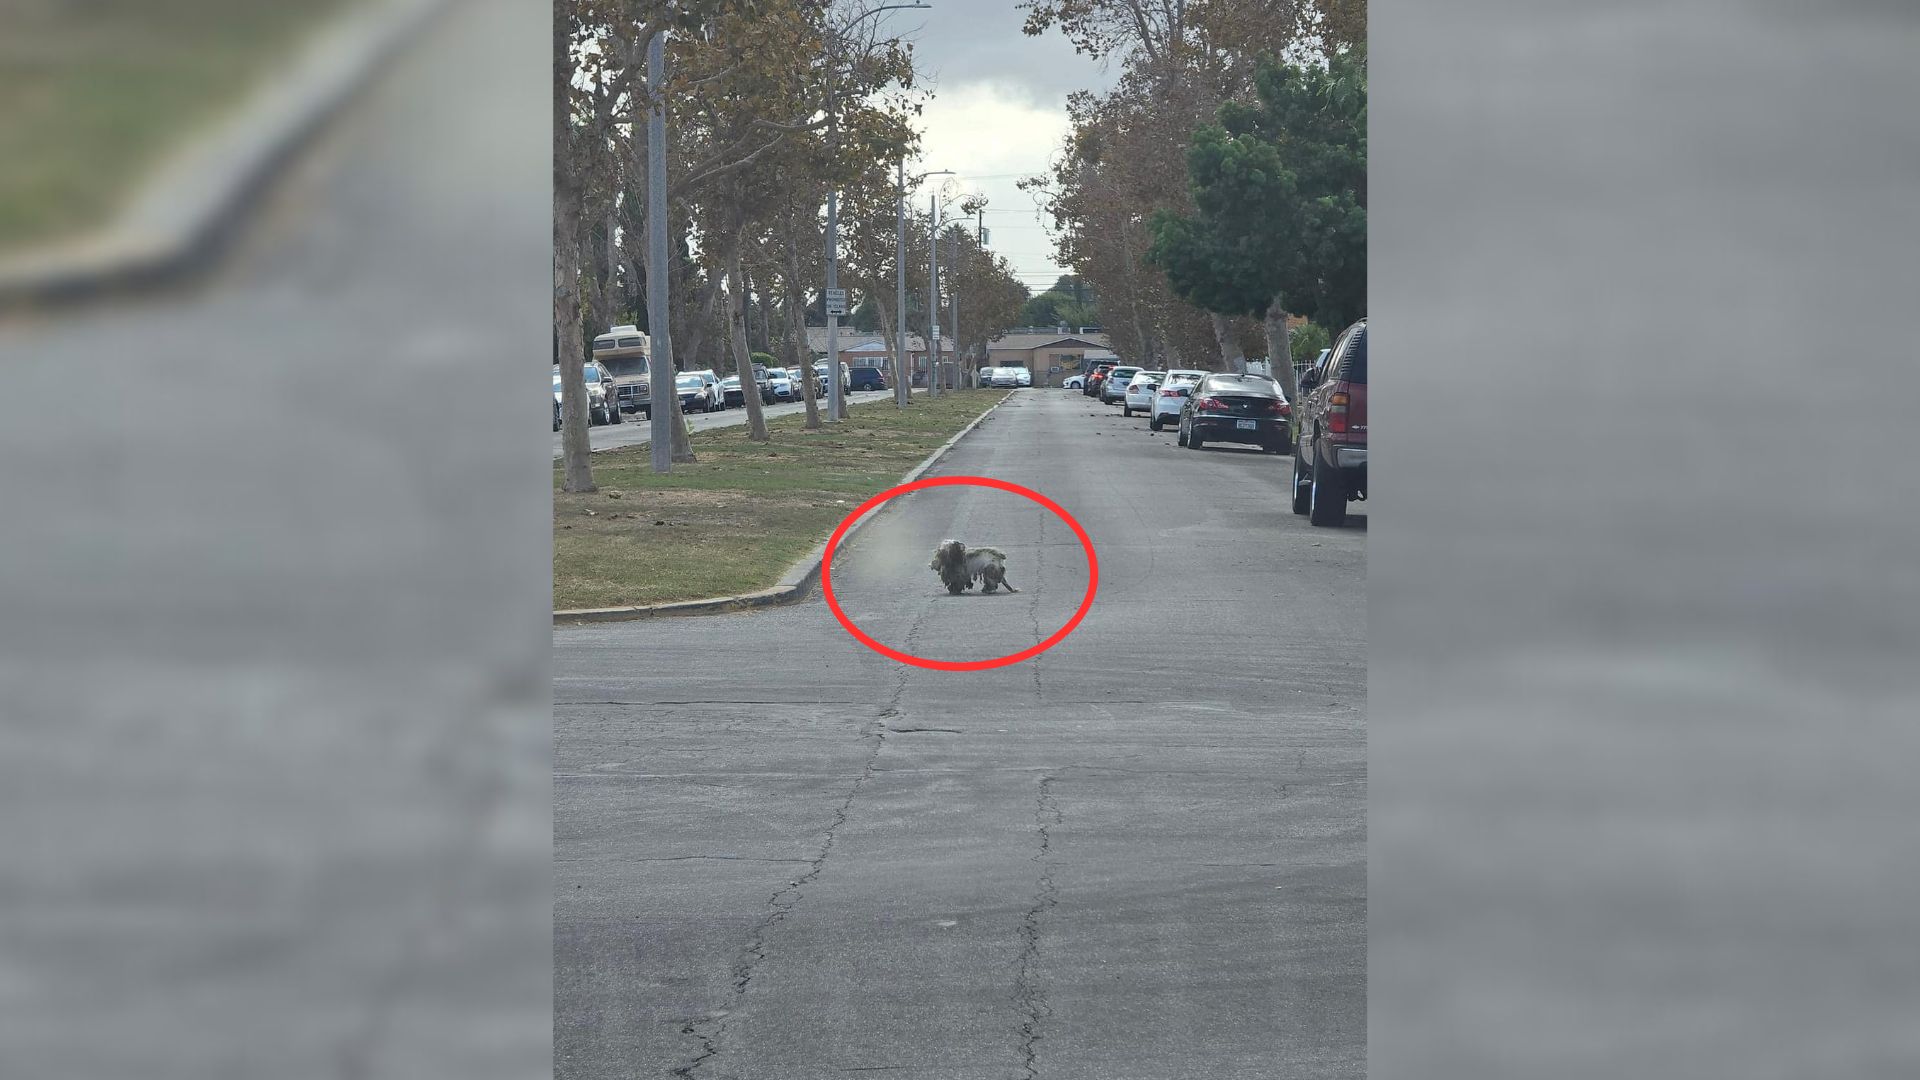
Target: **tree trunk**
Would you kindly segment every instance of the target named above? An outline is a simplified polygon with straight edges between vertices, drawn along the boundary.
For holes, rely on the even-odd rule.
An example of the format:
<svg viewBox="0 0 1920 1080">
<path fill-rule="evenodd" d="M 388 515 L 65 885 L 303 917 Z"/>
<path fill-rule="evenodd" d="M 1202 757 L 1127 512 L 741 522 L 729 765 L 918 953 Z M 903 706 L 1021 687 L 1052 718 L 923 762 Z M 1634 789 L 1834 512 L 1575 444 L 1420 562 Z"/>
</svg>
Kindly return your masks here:
<svg viewBox="0 0 1920 1080">
<path fill-rule="evenodd" d="M 735 365 L 748 415 L 749 440 L 758 443 L 768 442 L 769 436 L 750 356 L 745 309 L 749 293 L 744 284 L 737 241 L 729 255 L 729 320 Z"/>
<path fill-rule="evenodd" d="M 1275 296 L 1265 311 L 1264 321 L 1268 342 L 1269 364 L 1272 375 L 1281 385 L 1285 399 L 1296 406 L 1299 401 L 1297 378 L 1291 357 L 1290 339 L 1291 331 L 1287 323 L 1287 315 L 1282 306 L 1282 297 Z"/>
<path fill-rule="evenodd" d="M 553 19 L 553 136 L 553 306 L 554 330 L 562 379 L 563 431 L 563 490 L 574 494 L 596 491 L 590 467 L 589 402 L 584 380 L 584 353 L 578 280 L 580 248 L 579 233 L 582 197 L 570 133 L 571 55 L 571 6 L 555 4 Z"/>
<path fill-rule="evenodd" d="M 1235 373 L 1246 373 L 1246 359 L 1231 319 L 1225 315 L 1214 312 L 1209 313 L 1215 338 L 1219 349 L 1221 361 L 1225 366 L 1224 370 Z"/>
<path fill-rule="evenodd" d="M 801 260 L 797 238 L 789 233 L 789 271 L 786 283 L 789 295 L 790 324 L 793 337 L 788 351 L 796 364 L 789 369 L 800 372 L 805 405 L 806 419 L 804 425 L 805 430 L 819 430 L 822 425 L 813 370 L 813 362 L 805 330 L 805 297 L 801 273 Z"/>
</svg>

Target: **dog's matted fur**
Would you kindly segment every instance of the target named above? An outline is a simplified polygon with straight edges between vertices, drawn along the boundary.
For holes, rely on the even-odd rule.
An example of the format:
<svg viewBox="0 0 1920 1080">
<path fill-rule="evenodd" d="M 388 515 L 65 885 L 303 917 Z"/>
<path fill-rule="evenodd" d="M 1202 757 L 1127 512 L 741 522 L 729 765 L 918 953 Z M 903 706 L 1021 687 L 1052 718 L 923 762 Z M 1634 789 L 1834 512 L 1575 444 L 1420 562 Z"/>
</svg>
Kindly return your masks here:
<svg viewBox="0 0 1920 1080">
<path fill-rule="evenodd" d="M 1004 586 L 1008 592 L 1019 592 L 1006 578 L 1005 553 L 993 547 L 970 548 L 961 541 L 949 539 L 943 541 L 934 551 L 930 566 L 940 577 L 950 593 L 958 595 L 980 581 L 983 593 L 993 593 L 997 587 Z"/>
</svg>

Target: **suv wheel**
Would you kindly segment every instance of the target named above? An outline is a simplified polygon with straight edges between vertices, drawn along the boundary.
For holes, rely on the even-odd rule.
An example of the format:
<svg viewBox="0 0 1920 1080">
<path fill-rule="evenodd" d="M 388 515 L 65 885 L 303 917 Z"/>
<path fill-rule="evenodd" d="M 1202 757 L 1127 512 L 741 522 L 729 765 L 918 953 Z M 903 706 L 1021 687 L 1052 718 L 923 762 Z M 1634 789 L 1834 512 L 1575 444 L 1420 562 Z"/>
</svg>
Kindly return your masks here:
<svg viewBox="0 0 1920 1080">
<path fill-rule="evenodd" d="M 1312 465 L 1312 481 L 1310 491 L 1309 520 L 1314 526 L 1337 526 L 1344 523 L 1346 516 L 1346 500 L 1337 470 L 1326 467 L 1324 463 L 1317 460 Z"/>
<path fill-rule="evenodd" d="M 1149 420 L 1149 427 L 1151 431 L 1157 432 L 1163 429 L 1163 423 L 1159 416 L 1155 415 Z"/>
<path fill-rule="evenodd" d="M 1297 454 L 1293 464 L 1292 477 L 1292 512 L 1297 515 L 1308 515 L 1310 507 L 1311 489 L 1310 480 L 1303 462 Z"/>
</svg>

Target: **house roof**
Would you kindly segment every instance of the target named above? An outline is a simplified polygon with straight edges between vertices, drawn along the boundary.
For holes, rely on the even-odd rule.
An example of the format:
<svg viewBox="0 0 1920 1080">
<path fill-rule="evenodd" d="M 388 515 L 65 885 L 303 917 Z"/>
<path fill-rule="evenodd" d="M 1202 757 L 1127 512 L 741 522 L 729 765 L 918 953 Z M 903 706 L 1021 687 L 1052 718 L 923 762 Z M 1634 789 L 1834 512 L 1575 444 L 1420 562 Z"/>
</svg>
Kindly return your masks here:
<svg viewBox="0 0 1920 1080">
<path fill-rule="evenodd" d="M 839 350 L 843 353 L 861 350 L 871 345 L 878 345 L 885 349 L 891 348 L 891 336 L 861 333 L 846 327 L 841 327 L 838 339 Z M 823 355 L 827 349 L 827 333 L 825 327 L 807 327 L 808 346 L 817 355 Z M 920 336 L 910 334 L 908 338 L 909 351 L 920 351 L 926 347 Z"/>
<path fill-rule="evenodd" d="M 1111 347 L 1104 334 L 1062 335 L 1055 334 L 1011 334 L 990 343 L 989 351 L 1024 351 L 1069 343 L 1091 349 L 1106 350 Z"/>
</svg>

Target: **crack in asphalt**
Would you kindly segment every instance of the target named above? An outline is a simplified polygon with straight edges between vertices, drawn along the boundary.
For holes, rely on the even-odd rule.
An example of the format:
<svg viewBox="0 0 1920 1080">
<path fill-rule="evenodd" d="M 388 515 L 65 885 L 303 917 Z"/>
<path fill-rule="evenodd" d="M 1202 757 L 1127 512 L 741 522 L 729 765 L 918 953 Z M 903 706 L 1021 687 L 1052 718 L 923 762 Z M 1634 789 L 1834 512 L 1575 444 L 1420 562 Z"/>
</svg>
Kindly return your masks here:
<svg viewBox="0 0 1920 1080">
<path fill-rule="evenodd" d="M 1030 590 L 1027 605 L 1036 645 L 1044 639 L 1038 615 L 1039 597 L 1042 589 L 1037 586 L 1045 580 L 1045 558 L 1036 558 L 1035 563 L 1036 587 Z M 1041 665 L 1044 655 L 1036 655 L 1031 662 L 1033 686 L 1036 700 L 1043 700 L 1044 693 L 1041 675 Z M 1047 520 L 1047 516 L 1039 518 L 1039 537 L 1035 543 L 1036 547 L 1044 547 Z"/>
<path fill-rule="evenodd" d="M 553 708 L 577 707 L 626 706 L 635 707 L 701 705 L 777 705 L 790 706 L 849 705 L 866 704 L 862 701 L 844 700 L 826 700 L 798 701 L 783 699 L 698 699 L 692 700 L 634 701 L 580 701 L 552 702 Z"/>
<path fill-rule="evenodd" d="M 749 857 L 741 856 L 700 854 L 668 857 L 638 857 L 625 860 L 632 862 L 669 862 L 703 860 L 726 861 L 736 861 L 781 864 L 808 864 L 811 860 L 803 859 L 786 859 Z"/>
<path fill-rule="evenodd" d="M 807 886 L 820 877 L 835 846 L 839 829 L 845 825 L 858 794 L 875 774 L 877 760 L 886 740 L 886 718 L 899 712 L 891 706 L 865 726 L 859 738 L 873 742 L 861 769 L 825 830 L 818 855 L 806 860 L 781 860 L 808 864 L 808 871 L 776 891 L 767 899 L 768 914 L 753 928 L 732 971 L 733 976 L 729 1007 L 709 1016 L 688 1021 L 681 1029 L 682 1034 L 700 1041 L 702 1049 L 688 1064 L 672 1070 L 675 1076 L 691 1080 L 703 1064 L 719 1053 L 719 1045 L 727 1030 L 727 1019 L 745 998 L 758 968 L 769 957 L 768 934 L 796 908 Z"/>
<path fill-rule="evenodd" d="M 1039 847 L 1032 860 L 1039 868 L 1035 901 L 1025 915 L 1020 933 L 1022 948 L 1014 997 L 1026 1016 L 1020 1030 L 1023 1067 L 1028 1080 L 1037 1078 L 1039 1027 L 1051 1010 L 1036 970 L 1039 954 L 1042 919 L 1058 904 L 1058 890 L 1052 876 L 1049 861 L 1051 846 L 1049 819 L 1057 826 L 1063 818 L 1050 788 L 1057 778 L 1054 774 L 1040 777 L 1035 816 Z"/>
</svg>

